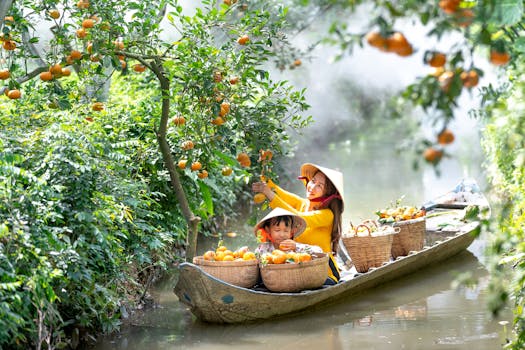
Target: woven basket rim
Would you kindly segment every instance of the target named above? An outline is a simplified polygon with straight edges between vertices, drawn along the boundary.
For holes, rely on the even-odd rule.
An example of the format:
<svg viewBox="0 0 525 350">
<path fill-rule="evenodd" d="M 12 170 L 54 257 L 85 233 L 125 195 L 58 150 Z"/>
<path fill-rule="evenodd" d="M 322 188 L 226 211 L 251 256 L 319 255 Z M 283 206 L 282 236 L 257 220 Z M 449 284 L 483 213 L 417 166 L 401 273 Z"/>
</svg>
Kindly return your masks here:
<svg viewBox="0 0 525 350">
<path fill-rule="evenodd" d="M 296 263 L 273 264 L 268 264 L 262 265 L 261 263 L 260 268 L 263 269 L 283 270 L 290 269 L 298 269 L 298 268 L 311 266 L 325 264 L 328 262 L 328 256 L 324 253 L 323 256 L 315 258 L 314 257 L 311 261 Z"/>
<path fill-rule="evenodd" d="M 427 218 L 423 216 L 418 218 L 407 220 L 398 221 L 393 223 L 393 226 L 399 226 L 412 224 L 427 220 L 425 219 Z"/>
<path fill-rule="evenodd" d="M 209 266 L 226 267 L 233 267 L 246 266 L 257 265 L 258 263 L 258 259 L 246 260 L 222 261 L 214 261 L 206 260 L 201 256 L 197 256 L 193 258 L 193 263 L 197 265 Z"/>
</svg>

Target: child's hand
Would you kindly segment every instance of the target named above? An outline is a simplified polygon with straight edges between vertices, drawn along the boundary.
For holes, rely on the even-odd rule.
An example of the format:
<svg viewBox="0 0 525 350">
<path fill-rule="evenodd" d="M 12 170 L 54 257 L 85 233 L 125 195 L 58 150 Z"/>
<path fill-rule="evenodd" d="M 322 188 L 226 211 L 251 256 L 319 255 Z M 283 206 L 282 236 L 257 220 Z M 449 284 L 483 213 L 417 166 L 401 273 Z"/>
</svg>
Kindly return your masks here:
<svg viewBox="0 0 525 350">
<path fill-rule="evenodd" d="M 285 239 L 287 240 L 283 240 L 279 245 L 279 249 L 285 251 L 295 251 L 296 247 L 296 242 L 291 239 Z"/>
</svg>

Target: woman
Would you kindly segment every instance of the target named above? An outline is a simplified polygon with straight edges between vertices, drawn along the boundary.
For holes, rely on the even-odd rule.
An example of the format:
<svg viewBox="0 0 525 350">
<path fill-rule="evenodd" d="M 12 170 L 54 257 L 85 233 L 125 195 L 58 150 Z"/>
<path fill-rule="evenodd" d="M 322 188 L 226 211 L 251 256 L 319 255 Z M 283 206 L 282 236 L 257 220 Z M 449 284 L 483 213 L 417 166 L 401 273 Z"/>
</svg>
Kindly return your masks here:
<svg viewBox="0 0 525 350">
<path fill-rule="evenodd" d="M 252 191 L 263 193 L 268 199 L 271 208 L 283 208 L 303 218 L 306 222 L 307 226 L 304 232 L 295 239 L 297 242 L 321 247 L 324 252 L 329 254 L 330 258 L 329 278 L 325 284 L 336 284 L 340 278 L 339 269 L 336 263 L 334 256 L 338 250 L 339 241 L 341 237 L 342 213 L 344 209 L 343 190 L 343 177 L 341 172 L 310 163 L 306 163 L 301 166 L 301 174 L 300 179 L 304 181 L 306 188 L 306 199 L 286 191 L 275 184 L 269 179 L 267 183 L 258 181 L 252 185 Z"/>
</svg>

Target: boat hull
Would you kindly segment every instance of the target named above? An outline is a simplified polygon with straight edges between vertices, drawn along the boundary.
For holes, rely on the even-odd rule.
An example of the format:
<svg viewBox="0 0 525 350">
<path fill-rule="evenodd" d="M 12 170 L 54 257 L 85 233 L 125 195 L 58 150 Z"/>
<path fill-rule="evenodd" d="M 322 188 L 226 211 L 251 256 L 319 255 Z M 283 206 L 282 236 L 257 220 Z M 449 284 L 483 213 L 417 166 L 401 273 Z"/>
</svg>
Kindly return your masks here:
<svg viewBox="0 0 525 350">
<path fill-rule="evenodd" d="M 304 291 L 297 293 L 274 293 L 242 288 L 232 285 L 217 279 L 201 270 L 198 266 L 190 263 L 184 263 L 180 265 L 180 271 L 179 280 L 174 290 L 180 301 L 187 305 L 195 316 L 202 321 L 214 323 L 237 323 L 257 321 L 296 313 L 345 298 L 349 296 L 362 293 L 366 290 L 421 269 L 429 265 L 437 263 L 455 255 L 468 248 L 475 238 L 474 232 L 479 229 L 479 222 L 473 222 L 463 226 L 451 236 L 435 243 L 431 246 L 402 257 L 362 274 L 358 274 L 353 277 L 334 286 L 326 286 L 320 289 Z"/>
</svg>

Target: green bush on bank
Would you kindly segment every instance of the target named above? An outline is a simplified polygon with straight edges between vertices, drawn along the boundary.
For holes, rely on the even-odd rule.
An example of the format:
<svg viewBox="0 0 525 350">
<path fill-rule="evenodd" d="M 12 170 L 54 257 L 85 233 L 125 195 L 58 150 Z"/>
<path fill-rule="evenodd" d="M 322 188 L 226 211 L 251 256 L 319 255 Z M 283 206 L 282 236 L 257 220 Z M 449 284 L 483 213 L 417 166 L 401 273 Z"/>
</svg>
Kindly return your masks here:
<svg viewBox="0 0 525 350">
<path fill-rule="evenodd" d="M 487 168 L 491 181 L 501 200 L 501 216 L 493 223 L 496 227 L 493 231 L 493 240 L 491 246 L 493 256 L 497 258 L 492 269 L 492 279 L 490 288 L 492 292 L 490 307 L 495 314 L 510 301 L 514 309 L 514 325 L 513 329 L 515 337 L 505 346 L 510 349 L 523 349 L 525 345 L 525 201 L 525 104 L 523 98 L 525 91 L 525 83 L 516 79 L 511 87 L 504 96 L 500 96 L 499 101 L 487 109 L 490 115 L 485 128 L 483 145 L 487 156 Z"/>
</svg>

